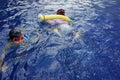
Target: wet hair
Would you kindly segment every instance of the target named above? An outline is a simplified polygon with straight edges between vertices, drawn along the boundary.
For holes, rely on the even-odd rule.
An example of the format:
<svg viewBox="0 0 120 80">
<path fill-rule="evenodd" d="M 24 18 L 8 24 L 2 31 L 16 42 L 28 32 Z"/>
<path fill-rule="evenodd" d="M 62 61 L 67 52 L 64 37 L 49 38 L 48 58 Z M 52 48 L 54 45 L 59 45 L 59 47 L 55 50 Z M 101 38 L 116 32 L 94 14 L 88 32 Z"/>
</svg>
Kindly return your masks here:
<svg viewBox="0 0 120 80">
<path fill-rule="evenodd" d="M 13 30 L 10 30 L 9 35 L 9 39 L 12 40 L 15 38 L 19 38 L 22 34 L 21 32 L 15 29 L 11 29 Z"/>
<path fill-rule="evenodd" d="M 57 14 L 61 15 L 65 15 L 65 10 L 63 9 L 58 9 L 56 13 Z"/>
</svg>

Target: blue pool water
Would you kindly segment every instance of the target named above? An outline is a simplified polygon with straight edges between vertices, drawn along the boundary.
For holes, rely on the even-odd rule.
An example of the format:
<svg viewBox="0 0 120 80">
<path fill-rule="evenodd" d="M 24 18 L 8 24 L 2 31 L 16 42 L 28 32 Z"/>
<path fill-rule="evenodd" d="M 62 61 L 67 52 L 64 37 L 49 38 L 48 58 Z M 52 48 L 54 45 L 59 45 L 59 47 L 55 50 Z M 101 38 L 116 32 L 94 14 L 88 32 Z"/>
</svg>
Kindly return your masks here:
<svg viewBox="0 0 120 80">
<path fill-rule="evenodd" d="M 6 70 L 0 72 L 0 80 L 120 80 L 120 1 L 118 0 L 63 0 L 60 2 L 57 0 L 50 1 L 52 0 L 1 0 L 0 3 L 0 56 L 4 52 L 6 52 L 5 60 L 4 59 L 4 64 L 6 64 L 7 68 Z M 38 14 L 54 14 L 59 7 L 65 9 L 66 15 L 70 17 L 73 21 L 70 25 L 76 32 L 80 32 L 81 36 L 78 39 L 74 40 L 72 36 L 62 32 L 62 36 L 60 37 L 49 30 L 48 26 L 42 23 L 38 18 Z M 12 46 L 6 51 L 4 49 L 7 44 L 9 30 L 13 28 L 21 29 L 22 33 L 26 36 L 25 42 L 19 46 Z"/>
</svg>

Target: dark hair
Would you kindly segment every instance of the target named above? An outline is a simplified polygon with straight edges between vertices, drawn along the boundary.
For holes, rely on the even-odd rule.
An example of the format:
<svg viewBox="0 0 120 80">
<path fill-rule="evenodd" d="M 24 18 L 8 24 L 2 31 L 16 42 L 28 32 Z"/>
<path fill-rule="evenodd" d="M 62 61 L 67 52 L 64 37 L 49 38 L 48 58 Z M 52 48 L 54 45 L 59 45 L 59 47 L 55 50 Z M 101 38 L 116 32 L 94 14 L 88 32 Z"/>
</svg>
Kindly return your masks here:
<svg viewBox="0 0 120 80">
<path fill-rule="evenodd" d="M 63 9 L 58 9 L 56 13 L 57 14 L 61 15 L 65 15 L 65 10 Z"/>
<path fill-rule="evenodd" d="M 15 29 L 11 29 L 13 30 L 10 30 L 9 35 L 9 39 L 12 40 L 15 38 L 19 38 L 22 34 L 21 32 Z"/>
</svg>

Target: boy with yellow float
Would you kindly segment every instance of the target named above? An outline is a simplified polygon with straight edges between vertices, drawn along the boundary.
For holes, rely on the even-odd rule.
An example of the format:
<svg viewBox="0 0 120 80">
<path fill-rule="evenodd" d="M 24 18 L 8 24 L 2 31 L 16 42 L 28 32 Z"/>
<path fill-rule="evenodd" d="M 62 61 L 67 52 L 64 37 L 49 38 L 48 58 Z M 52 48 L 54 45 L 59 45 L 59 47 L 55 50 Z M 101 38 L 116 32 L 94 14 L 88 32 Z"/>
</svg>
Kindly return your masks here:
<svg viewBox="0 0 120 80">
<path fill-rule="evenodd" d="M 74 36 L 74 39 L 76 39 L 80 37 L 79 32 L 75 32 L 70 30 L 72 30 L 72 27 L 67 24 L 73 21 L 69 18 L 70 17 L 65 16 L 65 10 L 63 9 L 58 9 L 56 13 L 57 14 L 49 15 L 40 15 L 39 13 L 38 18 L 42 21 L 44 21 L 50 24 L 58 24 L 63 25 L 57 28 L 52 28 L 52 32 L 53 31 L 60 36 L 61 36 L 60 31 L 61 30 L 67 30 L 71 31 L 72 32 Z"/>
<path fill-rule="evenodd" d="M 57 10 L 56 14 L 50 15 L 38 15 L 38 18 L 43 21 L 45 21 L 51 24 L 54 23 L 58 23 L 62 24 L 66 23 L 71 22 L 71 19 L 69 17 L 65 16 L 65 11 L 62 9 L 58 9 L 60 10 Z"/>
</svg>

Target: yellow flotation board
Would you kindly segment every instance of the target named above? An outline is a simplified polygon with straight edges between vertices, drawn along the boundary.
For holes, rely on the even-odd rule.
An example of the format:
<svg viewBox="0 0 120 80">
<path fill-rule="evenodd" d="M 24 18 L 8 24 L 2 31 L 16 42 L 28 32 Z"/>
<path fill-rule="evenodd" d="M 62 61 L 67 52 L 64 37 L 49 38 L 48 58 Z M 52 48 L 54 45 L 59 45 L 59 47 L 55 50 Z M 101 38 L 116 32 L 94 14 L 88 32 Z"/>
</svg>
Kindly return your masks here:
<svg viewBox="0 0 120 80">
<path fill-rule="evenodd" d="M 39 19 L 43 21 L 51 20 L 56 19 L 61 19 L 68 22 L 72 21 L 69 17 L 62 15 L 58 15 L 55 14 L 51 15 L 38 15 Z"/>
</svg>

